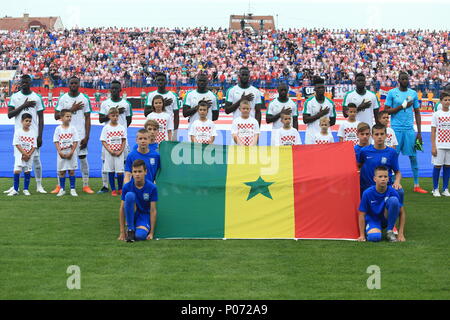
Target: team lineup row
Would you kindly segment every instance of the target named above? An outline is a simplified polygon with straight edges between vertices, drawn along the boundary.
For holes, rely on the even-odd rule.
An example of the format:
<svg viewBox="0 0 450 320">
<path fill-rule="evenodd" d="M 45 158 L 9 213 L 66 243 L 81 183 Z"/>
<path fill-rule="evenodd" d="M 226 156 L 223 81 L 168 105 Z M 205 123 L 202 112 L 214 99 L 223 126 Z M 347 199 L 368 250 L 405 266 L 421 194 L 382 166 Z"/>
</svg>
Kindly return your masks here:
<svg viewBox="0 0 450 320">
<path fill-rule="evenodd" d="M 358 124 L 364 122 L 372 126 L 376 120 L 387 126 L 390 114 L 392 118 L 392 129 L 388 127 L 387 146 L 401 145 L 398 151 L 409 156 L 413 170 L 416 190 L 420 191 L 417 174 L 414 144 L 416 139 L 421 142 L 420 114 L 416 92 L 408 88 L 408 73 L 401 73 L 399 77 L 400 87 L 390 91 L 385 104 L 386 112 L 379 113 L 379 102 L 376 95 L 366 89 L 366 83 L 364 74 L 357 74 L 354 81 L 356 88 L 345 95 L 344 102 L 344 115 L 349 118 L 340 126 L 338 134 L 340 141 L 351 141 L 356 145 L 358 141 L 356 133 Z M 249 83 L 250 73 L 249 68 L 243 67 L 239 71 L 239 83 L 227 91 L 225 106 L 225 113 L 233 113 L 232 136 L 232 143 L 246 145 L 257 145 L 263 102 L 260 91 Z M 213 143 L 216 135 L 214 121 L 218 119 L 219 114 L 217 98 L 208 88 L 208 78 L 204 73 L 197 76 L 197 89 L 187 93 L 183 103 L 183 115 L 189 118 L 189 134 L 191 141 L 203 143 Z M 71 111 L 71 125 L 76 129 L 79 139 L 77 155 L 80 160 L 84 191 L 92 193 L 88 185 L 89 167 L 86 157 L 90 128 L 90 101 L 88 97 L 79 93 L 79 79 L 73 76 L 69 81 L 70 91 L 60 98 L 55 110 L 55 118 L 59 119 L 61 110 L 66 109 Z M 325 97 L 325 88 L 323 79 L 317 78 L 315 82 L 315 94 L 305 102 L 303 110 L 303 121 L 307 126 L 305 134 L 305 144 L 335 142 L 328 128 L 336 123 L 336 112 L 333 101 Z M 36 144 L 33 161 L 38 189 L 42 191 L 40 172 L 39 148 L 42 144 L 43 116 L 43 103 L 39 96 L 30 89 L 30 77 L 24 75 L 21 82 L 21 90 L 13 95 L 10 100 L 8 116 L 16 120 L 15 131 L 20 133 L 22 125 L 21 115 L 25 113 L 32 114 L 30 131 L 36 135 Z M 166 140 L 176 140 L 176 132 L 179 122 L 179 102 L 176 94 L 166 90 L 167 80 L 165 74 L 159 74 L 155 77 L 159 89 L 148 94 L 145 110 L 146 117 L 156 121 L 159 125 L 156 143 Z M 273 125 L 272 145 L 285 145 L 300 144 L 301 140 L 297 130 L 298 126 L 298 105 L 288 97 L 288 85 L 280 84 L 278 88 L 278 97 L 269 104 L 265 121 Z M 120 97 L 121 87 L 120 82 L 114 81 L 111 87 L 111 97 L 102 103 L 100 111 L 100 123 L 108 123 L 108 111 L 113 107 L 119 109 L 118 123 L 124 130 L 131 124 L 132 114 L 130 103 Z M 418 132 L 414 132 L 414 116 L 416 120 Z M 397 143 L 396 134 L 400 136 Z M 15 147 L 15 153 L 20 152 Z M 20 170 L 15 166 L 15 172 Z"/>
</svg>

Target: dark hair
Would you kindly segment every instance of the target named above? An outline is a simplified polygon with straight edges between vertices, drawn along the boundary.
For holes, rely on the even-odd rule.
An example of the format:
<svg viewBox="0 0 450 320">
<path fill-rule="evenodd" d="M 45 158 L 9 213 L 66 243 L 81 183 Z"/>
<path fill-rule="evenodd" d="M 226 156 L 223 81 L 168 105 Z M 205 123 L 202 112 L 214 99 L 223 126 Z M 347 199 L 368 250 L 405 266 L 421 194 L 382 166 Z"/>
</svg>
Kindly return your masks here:
<svg viewBox="0 0 450 320">
<path fill-rule="evenodd" d="M 241 68 L 240 66 L 239 72 L 246 70 L 246 71 L 250 71 L 248 67 L 246 66 L 242 66 Z"/>
<path fill-rule="evenodd" d="M 164 77 L 167 81 L 167 77 L 165 73 L 161 72 L 157 72 L 155 75 L 154 79 L 155 77 L 155 79 L 159 77 Z"/>
<path fill-rule="evenodd" d="M 377 116 L 378 119 L 382 118 L 380 117 L 383 116 L 385 114 L 386 114 L 390 115 L 389 114 L 387 110 L 382 110 L 384 111 L 379 111 L 378 115 Z"/>
<path fill-rule="evenodd" d="M 26 119 L 32 119 L 32 115 L 28 113 L 24 113 L 23 115 L 22 113 L 21 119 L 22 121 Z"/>
<path fill-rule="evenodd" d="M 139 159 L 133 161 L 132 166 L 134 168 L 140 167 L 142 166 L 146 171 L 146 165 L 144 161 L 145 160 Z"/>
<path fill-rule="evenodd" d="M 324 84 L 325 80 L 324 82 L 324 79 L 318 76 L 315 76 L 313 79 L 313 84 L 316 85 L 320 84 Z"/>
<path fill-rule="evenodd" d="M 31 81 L 31 76 L 27 74 L 25 74 L 21 76 L 22 81 L 23 80 L 26 79 L 30 79 Z"/>
<path fill-rule="evenodd" d="M 287 116 L 287 117 L 291 118 L 291 113 L 289 109 L 287 110 L 283 110 L 285 111 L 280 112 L 280 118 L 281 120 L 283 116 Z"/>
<path fill-rule="evenodd" d="M 68 109 L 62 109 L 60 112 L 60 116 L 63 117 L 66 113 L 70 113 L 72 112 Z"/>
<path fill-rule="evenodd" d="M 115 84 L 119 84 L 121 87 L 121 85 L 120 81 L 116 80 L 113 80 L 111 83 L 111 85 Z"/>
<path fill-rule="evenodd" d="M 356 104 L 354 103 L 349 103 L 347 106 L 347 108 L 357 108 Z"/>
<path fill-rule="evenodd" d="M 442 91 L 440 94 L 440 100 L 442 100 L 446 97 L 450 96 L 450 92 L 448 91 Z"/>
<path fill-rule="evenodd" d="M 199 106 L 206 106 L 209 110 L 209 106 L 207 102 L 203 100 L 199 102 L 198 105 Z"/>
<path fill-rule="evenodd" d="M 409 79 L 410 74 L 408 72 L 404 71 L 400 71 L 398 77 L 399 78 L 403 75 L 409 76 L 408 77 Z"/>
<path fill-rule="evenodd" d="M 389 170 L 386 166 L 380 165 L 381 166 L 377 166 L 374 171 L 374 175 L 377 171 L 389 171 Z"/>
<path fill-rule="evenodd" d="M 384 130 L 385 134 L 387 130 L 386 131 L 386 126 L 383 125 L 379 123 L 376 123 L 372 128 L 372 135 L 375 129 L 380 130 Z"/>
<path fill-rule="evenodd" d="M 361 73 L 357 73 L 355 76 L 355 80 L 356 79 L 359 77 L 364 77 L 365 79 L 365 74 L 360 72 Z"/>
<path fill-rule="evenodd" d="M 155 99 L 159 99 L 162 100 L 163 104 L 162 109 L 162 111 L 165 111 L 165 107 L 164 100 L 163 96 L 159 95 L 155 95 L 152 100 L 152 112 L 154 111 L 154 107 L 153 104 L 155 100 Z"/>
</svg>

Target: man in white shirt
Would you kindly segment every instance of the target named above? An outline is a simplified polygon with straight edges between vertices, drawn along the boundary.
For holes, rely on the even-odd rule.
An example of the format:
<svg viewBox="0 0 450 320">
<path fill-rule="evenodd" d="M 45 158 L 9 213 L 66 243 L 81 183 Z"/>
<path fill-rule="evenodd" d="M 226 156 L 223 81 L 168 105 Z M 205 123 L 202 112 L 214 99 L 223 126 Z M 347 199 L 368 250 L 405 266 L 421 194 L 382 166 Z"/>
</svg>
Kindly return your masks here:
<svg viewBox="0 0 450 320">
<path fill-rule="evenodd" d="M 42 136 L 44 124 L 44 118 L 43 114 L 45 107 L 41 96 L 31 90 L 31 78 L 28 74 L 21 77 L 21 90 L 12 95 L 8 106 L 8 119 L 15 118 L 15 131 L 22 128 L 21 119 L 23 113 L 29 113 L 32 117 L 32 123 L 30 129 L 37 138 L 37 148 L 33 154 L 32 162 L 33 164 L 36 180 L 37 188 L 37 192 L 42 193 L 47 193 L 42 186 L 42 169 L 40 157 L 40 148 L 42 145 Z M 12 191 L 13 188 L 11 188 L 8 192 Z"/>
<path fill-rule="evenodd" d="M 378 98 L 375 93 L 366 89 L 366 76 L 362 73 L 358 73 L 355 77 L 355 81 L 356 89 L 350 91 L 345 94 L 343 102 L 343 113 L 346 118 L 347 116 L 347 108 L 349 103 L 354 103 L 357 107 L 357 111 L 356 120 L 359 122 L 364 122 L 368 124 L 372 127 L 375 123 L 377 118 L 380 105 Z"/>
<path fill-rule="evenodd" d="M 226 94 L 225 109 L 225 113 L 228 114 L 233 113 L 233 119 L 239 118 L 241 114 L 239 108 L 241 100 L 249 100 L 251 109 L 250 112 L 250 116 L 255 118 L 260 126 L 261 124 L 261 110 L 264 104 L 262 97 L 262 93 L 255 87 L 250 84 L 250 70 L 246 67 L 241 67 L 239 71 L 239 83 L 228 90 Z"/>
</svg>

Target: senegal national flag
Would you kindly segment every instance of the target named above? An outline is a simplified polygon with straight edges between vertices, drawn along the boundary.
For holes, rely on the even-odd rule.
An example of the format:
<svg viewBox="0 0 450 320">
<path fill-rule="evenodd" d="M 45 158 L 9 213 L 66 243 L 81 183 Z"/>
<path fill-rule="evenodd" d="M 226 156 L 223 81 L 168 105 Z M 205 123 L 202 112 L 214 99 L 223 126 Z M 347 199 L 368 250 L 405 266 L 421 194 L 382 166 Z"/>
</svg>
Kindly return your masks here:
<svg viewBox="0 0 450 320">
<path fill-rule="evenodd" d="M 350 142 L 321 145 L 283 146 L 279 147 L 267 146 L 249 147 L 237 146 L 205 145 L 194 143 L 164 142 L 160 144 L 161 170 L 157 178 L 158 196 L 156 238 L 216 238 L 291 239 L 295 238 L 328 239 L 355 239 L 359 236 L 357 217 L 357 208 L 359 200 L 359 182 L 353 146 Z"/>
</svg>

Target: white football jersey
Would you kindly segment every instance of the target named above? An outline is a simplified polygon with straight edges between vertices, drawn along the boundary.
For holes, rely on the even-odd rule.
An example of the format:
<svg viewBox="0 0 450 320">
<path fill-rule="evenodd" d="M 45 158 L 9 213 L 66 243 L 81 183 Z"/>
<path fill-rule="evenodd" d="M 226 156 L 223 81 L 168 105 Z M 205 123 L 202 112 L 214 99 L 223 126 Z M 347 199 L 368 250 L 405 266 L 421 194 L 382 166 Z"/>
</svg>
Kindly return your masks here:
<svg viewBox="0 0 450 320">
<path fill-rule="evenodd" d="M 228 90 L 226 94 L 226 98 L 225 101 L 233 104 L 240 100 L 243 94 L 247 95 L 251 93 L 255 96 L 252 101 L 250 101 L 251 110 L 250 111 L 250 117 L 255 118 L 255 108 L 256 104 L 262 104 L 263 102 L 262 97 L 263 93 L 253 86 L 243 89 L 239 85 L 235 85 Z M 238 107 L 233 113 L 233 119 L 239 118 L 242 115 Z"/>
<path fill-rule="evenodd" d="M 313 116 L 320 112 L 320 108 L 324 109 L 328 107 L 330 109 L 327 115 L 329 118 L 336 117 L 336 112 L 334 104 L 332 100 L 325 97 L 324 102 L 320 103 L 317 101 L 315 95 L 305 101 L 304 105 L 303 114 L 308 114 Z M 305 144 L 313 144 L 315 135 L 320 132 L 320 119 L 313 122 L 308 124 L 305 133 Z"/>
<path fill-rule="evenodd" d="M 119 114 L 119 118 L 118 123 L 125 128 L 127 128 L 127 124 L 126 117 L 133 116 L 131 104 L 125 99 L 121 99 L 118 101 L 114 101 L 110 98 L 106 100 L 101 103 L 99 114 L 103 115 L 107 117 L 109 110 L 114 107 L 119 108 L 124 108 L 125 112 L 121 114 Z M 110 121 L 108 120 L 104 123 L 106 124 Z"/>
<path fill-rule="evenodd" d="M 349 103 L 354 103 L 357 107 L 364 101 L 371 101 L 371 106 L 363 111 L 357 112 L 356 119 L 358 121 L 367 123 L 371 128 L 375 122 L 374 118 L 373 111 L 380 108 L 380 103 L 378 98 L 374 92 L 367 90 L 365 94 L 363 95 L 358 94 L 356 90 L 353 90 L 346 93 L 344 97 L 343 104 L 344 107 L 347 107 Z"/>
<path fill-rule="evenodd" d="M 276 115 L 280 113 L 283 108 L 287 109 L 291 109 L 291 116 L 294 117 L 298 117 L 298 110 L 297 105 L 292 99 L 288 99 L 288 101 L 286 102 L 282 102 L 277 99 L 279 98 L 276 98 L 269 103 L 266 114 L 269 115 Z M 272 123 L 272 129 L 280 129 L 283 125 L 280 118 L 278 120 Z"/>
<path fill-rule="evenodd" d="M 195 108 L 201 100 L 205 99 L 211 101 L 212 103 L 211 107 L 208 110 L 207 118 L 212 121 L 212 111 L 216 111 L 219 110 L 219 104 L 217 96 L 213 92 L 209 90 L 205 93 L 200 93 L 196 90 L 193 90 L 186 93 L 183 103 L 183 107 L 185 105 L 191 108 Z M 197 111 L 196 113 L 189 117 L 189 128 L 191 127 L 192 123 L 200 118 Z"/>
<path fill-rule="evenodd" d="M 64 109 L 71 109 L 74 103 L 83 102 L 83 109 L 79 110 L 72 114 L 71 125 L 77 129 L 79 139 L 82 140 L 85 138 L 85 114 L 88 113 L 90 114 L 92 110 L 91 103 L 89 98 L 86 94 L 80 93 L 75 97 L 71 97 L 69 93 L 65 93 L 59 100 L 56 107 L 56 111 L 60 111 Z"/>
<path fill-rule="evenodd" d="M 28 108 L 21 111 L 15 118 L 15 130 L 22 129 L 22 115 L 25 113 L 29 113 L 32 117 L 32 123 L 30 129 L 37 137 L 39 129 L 38 112 L 45 110 L 45 107 L 41 96 L 33 91 L 27 96 L 20 91 L 15 93 L 11 96 L 10 101 L 8 106 L 10 107 L 17 108 L 24 104 L 26 100 L 36 102 L 35 107 Z"/>
</svg>

